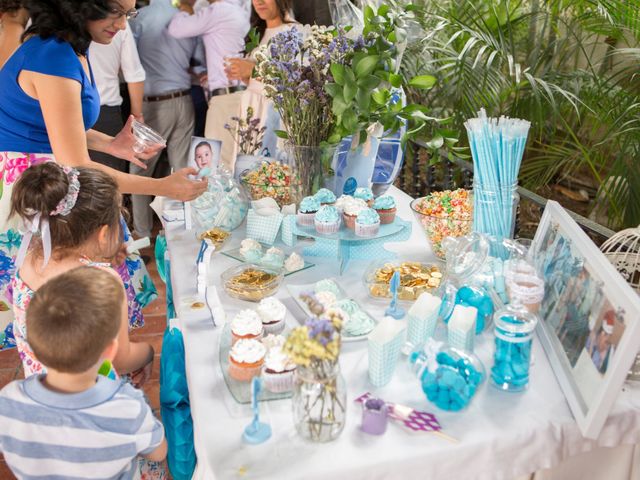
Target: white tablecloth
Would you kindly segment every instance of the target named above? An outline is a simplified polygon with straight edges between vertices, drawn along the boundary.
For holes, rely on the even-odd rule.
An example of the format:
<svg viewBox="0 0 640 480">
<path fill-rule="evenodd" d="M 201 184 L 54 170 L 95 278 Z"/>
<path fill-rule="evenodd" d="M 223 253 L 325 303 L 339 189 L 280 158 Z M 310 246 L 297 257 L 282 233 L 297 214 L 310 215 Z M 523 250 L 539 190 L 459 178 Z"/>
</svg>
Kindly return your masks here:
<svg viewBox="0 0 640 480">
<path fill-rule="evenodd" d="M 296 435 L 289 400 L 261 403 L 261 418 L 272 425 L 273 437 L 261 446 L 242 444 L 241 435 L 252 416 L 249 406 L 237 404 L 230 396 L 220 370 L 218 348 L 221 326 L 215 329 L 210 317 L 203 309 L 196 313 L 186 306 L 197 297 L 195 260 L 199 244 L 193 231 L 185 231 L 182 223 L 166 224 L 174 297 L 185 343 L 187 374 L 195 432 L 195 447 L 199 462 L 194 478 L 203 479 L 255 478 L 356 479 L 396 479 L 405 474 L 424 479 L 512 479 L 563 464 L 561 468 L 537 474 L 542 478 L 576 478 L 579 470 L 587 473 L 579 478 L 640 478 L 640 458 L 634 444 L 640 443 L 640 388 L 624 387 L 597 441 L 582 438 L 539 342 L 534 342 L 530 390 L 520 394 L 504 393 L 485 383 L 468 409 L 457 413 L 442 412 L 427 401 L 419 385 L 402 360 L 391 383 L 377 391 L 367 381 L 367 341 L 343 344 L 340 365 L 348 386 L 348 410 L 346 427 L 338 440 L 327 444 L 309 444 Z M 447 434 L 459 440 L 455 445 L 431 434 L 410 434 L 392 424 L 382 437 L 369 436 L 359 431 L 361 407 L 352 400 L 368 391 L 388 400 L 435 413 Z M 362 274 L 368 262 L 353 261 L 344 275 L 339 277 L 336 259 L 308 258 L 317 266 L 286 278 L 277 295 L 289 308 L 288 324 L 293 325 L 304 316 L 288 295 L 286 284 L 302 284 L 333 277 L 370 312 L 380 319 L 387 304 L 369 299 L 362 282 Z M 435 261 L 419 225 L 414 222 L 411 240 L 388 247 L 405 260 Z M 229 320 L 239 309 L 254 305 L 229 298 L 220 287 L 220 272 L 239 263 L 216 252 L 212 258 L 210 281 L 218 287 Z M 478 339 L 476 351 L 488 369 L 491 365 L 492 339 L 487 335 Z M 390 191 L 398 201 L 398 216 L 413 221 L 408 196 L 394 188 Z M 243 239 L 244 227 L 240 227 L 224 250 Z"/>
</svg>

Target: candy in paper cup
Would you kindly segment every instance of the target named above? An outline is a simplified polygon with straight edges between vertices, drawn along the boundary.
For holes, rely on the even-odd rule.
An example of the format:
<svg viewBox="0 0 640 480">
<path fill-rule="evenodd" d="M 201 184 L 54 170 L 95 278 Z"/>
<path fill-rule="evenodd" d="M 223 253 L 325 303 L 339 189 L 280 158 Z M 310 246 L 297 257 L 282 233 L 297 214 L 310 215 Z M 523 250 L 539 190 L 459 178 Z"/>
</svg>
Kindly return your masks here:
<svg viewBox="0 0 640 480">
<path fill-rule="evenodd" d="M 247 218 L 247 237 L 266 244 L 272 245 L 276 240 L 283 218 L 282 214 L 278 212 L 277 214 L 271 215 L 260 215 L 250 208 Z"/>
<path fill-rule="evenodd" d="M 404 332 L 406 328 L 406 322 L 396 320 L 390 317 L 385 317 L 368 336 L 369 378 L 372 384 L 377 387 L 381 387 L 389 383 L 393 375 L 399 356 L 403 342 Z"/>
</svg>

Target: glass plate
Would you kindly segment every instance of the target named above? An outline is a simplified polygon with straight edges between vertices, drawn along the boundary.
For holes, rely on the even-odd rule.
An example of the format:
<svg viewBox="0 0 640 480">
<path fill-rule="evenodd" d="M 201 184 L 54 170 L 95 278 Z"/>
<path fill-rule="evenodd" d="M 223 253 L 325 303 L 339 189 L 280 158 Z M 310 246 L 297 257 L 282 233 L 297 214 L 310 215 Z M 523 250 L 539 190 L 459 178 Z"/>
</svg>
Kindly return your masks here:
<svg viewBox="0 0 640 480">
<path fill-rule="evenodd" d="M 312 316 L 305 302 L 300 299 L 300 295 L 304 293 L 313 293 L 315 284 L 314 282 L 309 284 L 295 285 L 287 285 L 287 289 L 298 306 L 304 311 L 306 315 Z M 362 311 L 372 319 L 374 323 L 374 328 L 378 321 L 357 302 L 348 296 L 335 279 L 330 279 L 334 281 L 340 290 L 341 298 L 338 300 L 346 299 L 350 299 L 354 301 Z M 343 331 L 342 336 L 342 342 L 351 342 L 365 340 L 370 332 L 366 334 L 355 336 L 346 335 Z"/>
<path fill-rule="evenodd" d="M 255 265 L 263 266 L 258 262 L 247 262 L 240 253 L 240 247 L 220 252 L 224 255 L 244 263 L 252 263 Z M 284 277 L 286 276 L 300 272 L 312 267 L 316 265 L 303 259 L 304 261 L 304 266 L 300 269 L 292 272 L 288 272 L 283 268 Z M 272 247 L 272 245 L 261 244 L 264 250 Z M 289 256 L 291 252 L 288 253 L 283 250 L 286 259 Z"/>
<path fill-rule="evenodd" d="M 224 326 L 223 330 L 221 334 L 220 343 L 219 358 L 223 376 L 228 389 L 234 399 L 241 404 L 251 404 L 251 382 L 240 382 L 230 377 L 229 372 L 229 354 L 231 347 L 231 322 L 227 322 Z M 267 401 L 291 398 L 293 392 L 274 393 L 263 387 L 257 400 L 262 401 Z M 283 335 L 287 335 L 287 330 L 286 326 Z"/>
</svg>

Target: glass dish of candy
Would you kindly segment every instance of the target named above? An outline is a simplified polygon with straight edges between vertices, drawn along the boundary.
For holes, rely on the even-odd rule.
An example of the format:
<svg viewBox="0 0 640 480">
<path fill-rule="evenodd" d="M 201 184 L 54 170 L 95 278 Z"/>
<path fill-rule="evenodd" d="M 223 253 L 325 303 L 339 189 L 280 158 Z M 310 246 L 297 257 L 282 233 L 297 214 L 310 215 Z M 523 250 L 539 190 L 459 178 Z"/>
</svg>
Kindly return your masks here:
<svg viewBox="0 0 640 480">
<path fill-rule="evenodd" d="M 434 192 L 425 197 L 414 199 L 410 205 L 416 219 L 422 227 L 435 255 L 443 260 L 445 256 L 442 241 L 448 237 L 458 237 L 467 235 L 472 232 L 473 221 L 472 210 L 473 212 L 472 196 L 469 190 L 460 189 L 452 191 Z"/>
<path fill-rule="evenodd" d="M 258 302 L 267 297 L 274 295 L 278 290 L 284 278 L 282 271 L 278 271 L 255 265 L 249 264 L 244 264 L 239 266 L 233 267 L 228 269 L 221 274 L 222 283 L 226 293 L 233 298 L 254 302 Z"/>
<path fill-rule="evenodd" d="M 283 163 L 275 161 L 270 162 L 264 161 L 252 169 L 245 171 L 241 176 L 240 181 L 246 192 L 252 200 L 258 200 L 267 197 L 274 198 L 280 207 L 295 203 L 297 204 L 301 199 L 301 188 L 299 179 L 294 175 L 291 167 Z"/>
<path fill-rule="evenodd" d="M 411 261 L 396 262 L 384 261 L 373 261 L 365 271 L 363 279 L 366 289 L 371 297 L 379 299 L 390 299 L 391 295 L 389 285 L 394 272 L 398 271 L 400 275 L 400 285 L 398 289 L 398 299 L 404 301 L 414 301 L 424 292 L 432 292 L 438 289 L 442 281 L 443 275 L 438 265 Z"/>
</svg>

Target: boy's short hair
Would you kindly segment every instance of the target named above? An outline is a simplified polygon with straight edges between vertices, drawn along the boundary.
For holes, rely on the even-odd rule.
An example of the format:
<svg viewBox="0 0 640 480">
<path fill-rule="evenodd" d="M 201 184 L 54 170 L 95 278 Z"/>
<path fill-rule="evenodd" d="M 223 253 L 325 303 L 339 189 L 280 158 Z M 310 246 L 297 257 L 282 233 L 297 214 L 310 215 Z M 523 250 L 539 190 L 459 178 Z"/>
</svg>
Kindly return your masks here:
<svg viewBox="0 0 640 480">
<path fill-rule="evenodd" d="M 26 311 L 27 332 L 28 342 L 37 358 L 43 365 L 64 373 L 82 373 L 97 364 L 103 351 L 117 335 L 122 321 L 122 306 L 125 299 L 123 284 L 116 276 L 96 267 L 83 266 L 71 270 L 53 278 L 37 290 Z"/>
</svg>

